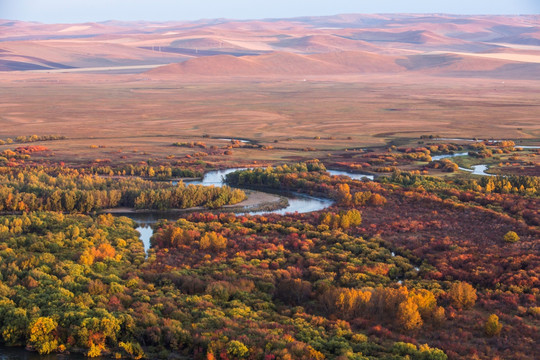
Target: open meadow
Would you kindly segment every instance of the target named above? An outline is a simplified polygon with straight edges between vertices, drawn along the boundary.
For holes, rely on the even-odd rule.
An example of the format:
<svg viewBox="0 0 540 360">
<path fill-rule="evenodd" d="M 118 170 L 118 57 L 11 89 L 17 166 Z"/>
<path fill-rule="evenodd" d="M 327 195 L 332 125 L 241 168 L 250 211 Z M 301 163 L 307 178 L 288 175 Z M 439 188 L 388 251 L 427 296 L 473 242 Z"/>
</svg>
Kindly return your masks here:
<svg viewBox="0 0 540 360">
<path fill-rule="evenodd" d="M 235 149 L 230 156 L 222 157 L 216 161 L 248 159 L 258 161 L 319 158 L 326 158 L 334 151 L 391 144 L 415 144 L 421 135 L 430 134 L 448 138 L 512 139 L 525 144 L 537 144 L 540 134 L 538 93 L 540 85 L 537 81 L 514 80 L 459 79 L 443 77 L 416 77 L 408 75 L 366 76 L 353 76 L 338 78 L 317 78 L 293 81 L 267 78 L 218 81 L 212 78 L 199 81 L 150 81 L 138 76 L 115 76 L 121 79 L 109 79 L 100 75 L 25 75 L 21 81 L 16 75 L 9 74 L 1 81 L 0 100 L 2 128 L 0 134 L 3 139 L 32 134 L 42 135 L 55 134 L 66 136 L 65 140 L 48 143 L 56 158 L 68 162 L 91 162 L 97 159 L 108 159 L 115 162 L 145 161 L 151 159 L 181 158 L 200 152 L 200 148 L 172 147 L 174 142 L 203 142 L 209 147 L 227 145 L 227 138 L 248 140 L 268 149 Z"/>
</svg>

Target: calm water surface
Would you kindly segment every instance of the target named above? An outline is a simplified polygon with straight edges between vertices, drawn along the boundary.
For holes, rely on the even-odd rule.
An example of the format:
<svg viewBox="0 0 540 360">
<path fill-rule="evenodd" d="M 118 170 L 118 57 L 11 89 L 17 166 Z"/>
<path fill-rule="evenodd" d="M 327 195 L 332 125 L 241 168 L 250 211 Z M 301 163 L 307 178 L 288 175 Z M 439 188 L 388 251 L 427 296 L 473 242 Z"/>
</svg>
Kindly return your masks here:
<svg viewBox="0 0 540 360">
<path fill-rule="evenodd" d="M 0 346 L 0 360 L 84 360 L 89 358 L 79 354 L 58 354 L 40 355 L 36 352 L 27 351 L 23 348 L 13 348 Z M 97 360 L 101 360 L 106 358 L 100 357 L 93 359 Z"/>
<path fill-rule="evenodd" d="M 296 193 L 284 193 L 279 195 L 286 197 L 289 205 L 281 209 L 271 211 L 243 212 L 239 214 L 261 215 L 271 213 L 283 215 L 289 213 L 304 213 L 322 210 L 331 206 L 334 202 L 333 200 Z M 161 219 L 165 219 L 175 221 L 179 216 L 178 212 L 161 212 L 159 213 L 146 213 L 128 214 L 126 215 L 138 223 L 139 225 L 136 229 L 140 234 L 140 238 L 143 242 L 146 253 L 150 248 L 150 238 L 153 234 L 152 224 Z M 186 181 L 185 184 L 189 184 L 211 186 L 211 185 L 220 187 L 225 185 L 225 176 L 228 174 L 238 170 L 244 170 L 248 168 L 231 168 L 231 169 L 211 171 L 205 174 L 202 180 Z M 343 171 L 332 171 L 327 171 L 332 175 L 342 175 L 349 176 L 354 179 L 361 179 L 365 178 L 372 179 L 371 175 L 354 174 Z"/>
<path fill-rule="evenodd" d="M 283 215 L 289 213 L 304 213 L 318 211 L 322 210 L 331 206 L 334 202 L 333 200 L 296 193 L 284 193 L 280 196 L 286 196 L 289 205 L 284 208 L 271 211 L 244 212 L 239 214 L 244 214 L 259 215 L 271 213 Z M 136 229 L 140 234 L 140 238 L 143 242 L 146 253 L 150 248 L 150 239 L 153 234 L 152 224 L 161 219 L 165 219 L 175 221 L 179 217 L 178 213 L 170 212 L 165 212 L 161 213 L 146 213 L 128 214 L 127 216 L 136 221 L 139 225 Z M 238 170 L 244 170 L 248 168 L 230 168 L 230 169 L 211 171 L 205 174 L 201 180 L 186 181 L 185 184 L 189 184 L 211 186 L 211 185 L 220 187 L 225 185 L 225 176 L 228 174 Z M 335 176 L 346 176 L 352 179 L 359 180 L 367 179 L 373 180 L 373 175 L 351 173 L 346 171 L 334 170 L 328 170 L 329 174 Z M 178 182 L 173 182 L 174 186 Z"/>
<path fill-rule="evenodd" d="M 462 168 L 464 167 L 459 167 L 460 170 L 464 171 L 469 172 L 474 175 L 492 176 L 496 176 L 485 172 L 488 168 L 488 166 L 484 164 L 479 164 L 481 165 L 474 165 L 470 167 L 473 169 Z M 468 152 L 463 152 L 461 153 L 449 154 L 433 156 L 432 159 L 434 161 L 449 158 L 468 155 Z"/>
<path fill-rule="evenodd" d="M 374 176 L 372 175 L 363 174 L 353 173 L 347 171 L 333 170 L 327 170 L 327 171 L 330 175 L 337 176 L 345 176 L 350 178 L 354 180 L 362 180 L 366 179 L 370 180 L 374 180 Z"/>
</svg>

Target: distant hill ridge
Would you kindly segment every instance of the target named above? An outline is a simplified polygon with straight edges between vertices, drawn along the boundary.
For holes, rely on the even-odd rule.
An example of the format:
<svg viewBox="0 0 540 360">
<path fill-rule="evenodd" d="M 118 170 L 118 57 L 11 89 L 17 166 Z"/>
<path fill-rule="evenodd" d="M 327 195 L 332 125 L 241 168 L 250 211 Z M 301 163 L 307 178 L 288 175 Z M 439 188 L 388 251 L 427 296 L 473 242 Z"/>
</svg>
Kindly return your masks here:
<svg viewBox="0 0 540 360">
<path fill-rule="evenodd" d="M 221 55 L 192 59 L 180 63 L 162 66 L 147 72 L 148 75 L 213 75 L 217 76 L 242 75 L 313 75 L 340 74 L 370 72 L 396 72 L 406 69 L 396 63 L 397 57 L 357 51 L 345 51 L 308 55 L 304 55 L 282 52 L 274 52 L 267 54 L 252 56 L 235 57 L 230 55 Z"/>
<path fill-rule="evenodd" d="M 44 24 L 20 21 L 0 20 L 0 71 L 105 72 L 109 74 L 141 73 L 152 67 L 168 64 L 148 72 L 150 77 L 181 76 L 293 76 L 412 72 L 432 75 L 504 77 L 525 79 L 539 77 L 536 70 L 540 61 L 540 16 L 463 16 L 440 14 L 342 14 L 332 16 L 253 20 L 208 19 L 191 22 L 127 22 L 111 21 L 100 23 L 62 24 Z"/>
<path fill-rule="evenodd" d="M 531 75 L 527 70 L 537 70 L 540 64 L 531 64 L 508 60 L 487 58 L 442 52 L 438 53 L 402 56 L 394 56 L 358 51 L 338 51 L 306 55 L 283 52 L 274 52 L 262 55 L 237 57 L 230 55 L 223 55 L 209 56 L 191 59 L 183 62 L 161 66 L 146 72 L 150 77 L 162 78 L 180 76 L 299 76 L 381 73 L 416 72 L 434 75 L 468 75 L 480 75 L 485 72 L 491 76 L 498 77 L 496 73 L 499 69 L 504 71 L 499 75 L 510 74 L 507 69 L 512 69 L 511 75 L 525 79 Z M 525 72 L 519 76 L 519 69 Z"/>
</svg>

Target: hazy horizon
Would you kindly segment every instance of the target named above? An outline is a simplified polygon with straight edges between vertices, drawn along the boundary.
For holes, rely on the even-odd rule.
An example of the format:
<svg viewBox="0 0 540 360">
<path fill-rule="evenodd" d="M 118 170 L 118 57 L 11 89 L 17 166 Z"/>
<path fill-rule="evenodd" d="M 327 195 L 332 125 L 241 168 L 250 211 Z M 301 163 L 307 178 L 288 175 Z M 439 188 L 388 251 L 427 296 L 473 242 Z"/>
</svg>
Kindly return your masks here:
<svg viewBox="0 0 540 360">
<path fill-rule="evenodd" d="M 363 1 L 337 0 L 330 3 L 325 1 L 298 0 L 294 1 L 276 0 L 270 3 L 259 3 L 243 0 L 231 0 L 226 2 L 215 0 L 204 0 L 195 4 L 185 0 L 117 0 L 113 2 L 106 0 L 96 0 L 90 3 L 82 0 L 5 0 L 0 3 L 0 18 L 12 20 L 33 21 L 48 23 L 102 22 L 107 20 L 130 21 L 191 21 L 203 19 L 225 18 L 242 20 L 276 18 L 287 18 L 305 16 L 326 16 L 349 13 L 372 14 L 388 14 L 392 13 L 427 14 L 439 13 L 457 15 L 532 15 L 540 13 L 540 3 L 534 0 L 519 0 L 511 2 L 500 0 L 489 1 L 485 0 L 474 1 L 460 0 L 442 4 L 427 0 L 413 0 L 406 3 L 393 0 L 382 0 L 375 3 L 367 3 Z"/>
</svg>

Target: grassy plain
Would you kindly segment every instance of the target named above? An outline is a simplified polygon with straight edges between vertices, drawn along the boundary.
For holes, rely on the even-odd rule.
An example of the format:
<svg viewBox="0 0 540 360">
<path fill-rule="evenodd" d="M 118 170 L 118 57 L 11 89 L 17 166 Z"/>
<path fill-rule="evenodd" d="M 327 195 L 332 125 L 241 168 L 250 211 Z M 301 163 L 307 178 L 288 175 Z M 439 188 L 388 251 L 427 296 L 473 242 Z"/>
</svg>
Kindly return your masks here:
<svg viewBox="0 0 540 360">
<path fill-rule="evenodd" d="M 535 144 L 540 137 L 540 123 L 539 82 L 519 80 L 512 81 L 435 77 L 420 78 L 409 75 L 326 77 L 286 81 L 268 78 L 223 80 L 211 78 L 153 82 L 144 78 L 144 74 L 107 76 L 62 74 L 8 74 L 0 83 L 0 139 L 33 134 L 63 134 L 69 139 L 47 143 L 57 158 L 66 161 L 91 161 L 97 159 L 109 159 L 113 162 L 144 161 L 150 159 L 181 158 L 202 150 L 170 146 L 175 142 L 203 141 L 209 146 L 225 146 L 227 142 L 218 138 L 235 138 L 248 139 L 257 144 L 270 146 L 274 149 L 235 149 L 232 155 L 214 160 L 222 162 L 286 160 L 329 156 L 335 151 L 354 148 L 380 146 L 390 143 L 401 145 L 416 143 L 421 134 L 435 134 L 450 138 L 519 139 L 518 144 Z"/>
</svg>

